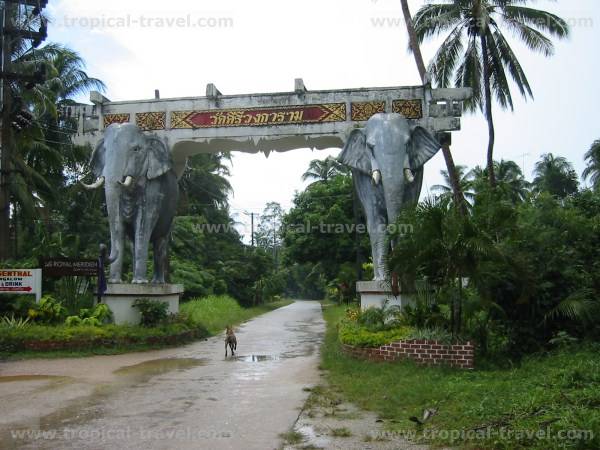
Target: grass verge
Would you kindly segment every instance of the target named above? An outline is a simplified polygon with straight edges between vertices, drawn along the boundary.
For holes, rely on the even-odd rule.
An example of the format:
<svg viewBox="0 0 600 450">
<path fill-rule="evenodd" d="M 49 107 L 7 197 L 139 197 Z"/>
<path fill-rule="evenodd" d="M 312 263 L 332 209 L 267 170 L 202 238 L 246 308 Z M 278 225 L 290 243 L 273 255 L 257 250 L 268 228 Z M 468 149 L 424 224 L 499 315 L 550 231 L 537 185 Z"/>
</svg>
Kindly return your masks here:
<svg viewBox="0 0 600 450">
<path fill-rule="evenodd" d="M 204 298 L 191 300 L 181 304 L 180 309 L 182 313 L 186 314 L 193 323 L 201 324 L 212 336 L 224 330 L 227 325 L 236 325 L 256 316 L 290 304 L 293 301 L 284 300 L 268 303 L 254 307 L 246 308 L 240 306 L 238 302 L 229 296 L 209 296 Z"/>
<path fill-rule="evenodd" d="M 463 448 L 500 449 L 519 449 L 523 448 L 544 450 L 563 448 L 594 449 L 600 448 L 600 346 L 591 344 L 528 358 L 512 369 L 491 369 L 468 371 L 445 368 L 418 366 L 409 361 L 380 363 L 357 360 L 341 353 L 337 332 L 337 325 L 344 315 L 344 307 L 324 307 L 327 331 L 322 350 L 322 368 L 327 370 L 329 383 L 347 399 L 365 409 L 377 412 L 391 433 L 397 433 L 412 440 L 435 445 L 451 445 Z M 425 409 L 434 409 L 438 412 L 423 425 L 417 425 L 410 417 L 421 418 Z"/>
</svg>

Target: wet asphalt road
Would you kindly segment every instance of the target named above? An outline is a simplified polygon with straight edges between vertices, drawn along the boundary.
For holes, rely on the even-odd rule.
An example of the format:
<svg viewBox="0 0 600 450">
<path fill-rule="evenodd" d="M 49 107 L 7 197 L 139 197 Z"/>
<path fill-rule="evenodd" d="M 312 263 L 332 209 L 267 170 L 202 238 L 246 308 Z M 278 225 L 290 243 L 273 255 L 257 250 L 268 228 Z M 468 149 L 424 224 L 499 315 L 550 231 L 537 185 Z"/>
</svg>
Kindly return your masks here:
<svg viewBox="0 0 600 450">
<path fill-rule="evenodd" d="M 276 449 L 282 444 L 279 434 L 288 431 L 296 419 L 307 394 L 302 388 L 318 383 L 318 349 L 325 331 L 319 303 L 299 301 L 293 304 L 258 317 L 237 328 L 238 350 L 236 357 L 225 359 L 223 335 L 180 348 L 131 354 L 73 359 L 33 360 L 0 363 L 0 448 L 53 449 Z"/>
</svg>

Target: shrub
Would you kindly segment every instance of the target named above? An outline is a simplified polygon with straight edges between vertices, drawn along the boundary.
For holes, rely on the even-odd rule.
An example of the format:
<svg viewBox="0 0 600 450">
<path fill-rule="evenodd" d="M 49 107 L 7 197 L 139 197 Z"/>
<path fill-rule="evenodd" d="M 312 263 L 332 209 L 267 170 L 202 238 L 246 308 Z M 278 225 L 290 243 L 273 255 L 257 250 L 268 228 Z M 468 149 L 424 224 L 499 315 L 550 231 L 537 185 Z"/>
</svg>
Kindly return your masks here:
<svg viewBox="0 0 600 450">
<path fill-rule="evenodd" d="M 110 322 L 112 318 L 112 312 L 108 306 L 103 303 L 99 303 L 93 308 L 85 308 L 80 310 L 78 316 L 70 316 L 66 318 L 65 325 L 70 326 L 86 325 L 93 326 L 100 326 L 104 323 Z"/>
<path fill-rule="evenodd" d="M 411 339 L 415 339 L 432 340 L 438 341 L 446 345 L 450 345 L 456 341 L 452 336 L 450 332 L 442 328 L 421 328 L 419 329 L 413 329 L 407 338 Z"/>
<path fill-rule="evenodd" d="M 22 329 L 29 325 L 29 318 L 24 318 L 20 317 L 16 318 L 13 313 L 10 317 L 6 316 L 2 318 L 0 324 L 5 327 L 10 328 Z"/>
<path fill-rule="evenodd" d="M 402 326 L 376 331 L 370 331 L 367 327 L 359 325 L 358 323 L 345 320 L 340 323 L 339 332 L 340 341 L 345 344 L 360 347 L 378 347 L 396 341 L 407 339 L 414 332 L 413 328 L 406 326 Z"/>
<path fill-rule="evenodd" d="M 82 323 L 82 319 L 78 316 L 68 316 L 65 321 L 65 325 L 69 327 L 82 325 L 80 324 Z"/>
<path fill-rule="evenodd" d="M 96 318 L 99 322 L 104 323 L 110 322 L 112 318 L 112 312 L 108 306 L 104 303 L 98 303 L 94 308 L 90 309 L 84 309 L 80 310 L 79 316 L 83 319 L 88 318 Z"/>
<path fill-rule="evenodd" d="M 39 304 L 33 306 L 29 309 L 28 316 L 37 323 L 50 324 L 62 322 L 65 317 L 67 312 L 60 302 L 51 296 L 47 295 L 40 300 Z"/>
<path fill-rule="evenodd" d="M 145 299 L 136 299 L 132 306 L 139 309 L 141 316 L 141 325 L 143 326 L 150 327 L 155 326 L 167 320 L 168 314 L 169 303 L 155 300 Z"/>
<path fill-rule="evenodd" d="M 377 331 L 381 331 L 397 327 L 401 325 L 399 318 L 401 317 L 399 306 L 395 305 L 389 306 L 389 302 L 387 299 L 381 307 L 370 307 L 363 311 L 359 311 L 358 315 L 356 319 L 357 323 L 365 327 L 369 330 L 374 332 Z"/>
</svg>

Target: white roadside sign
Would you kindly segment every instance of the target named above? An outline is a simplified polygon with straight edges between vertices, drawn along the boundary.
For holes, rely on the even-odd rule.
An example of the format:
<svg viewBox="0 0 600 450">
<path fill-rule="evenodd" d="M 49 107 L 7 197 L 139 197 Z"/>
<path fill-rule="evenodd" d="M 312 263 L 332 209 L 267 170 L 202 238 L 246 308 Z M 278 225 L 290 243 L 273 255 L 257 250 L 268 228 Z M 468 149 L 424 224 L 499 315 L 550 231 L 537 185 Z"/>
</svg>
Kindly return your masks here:
<svg viewBox="0 0 600 450">
<path fill-rule="evenodd" d="M 41 300 L 42 290 L 42 269 L 0 269 L 0 294 L 4 293 L 17 294 L 31 294 L 36 295 L 36 301 Z"/>
</svg>

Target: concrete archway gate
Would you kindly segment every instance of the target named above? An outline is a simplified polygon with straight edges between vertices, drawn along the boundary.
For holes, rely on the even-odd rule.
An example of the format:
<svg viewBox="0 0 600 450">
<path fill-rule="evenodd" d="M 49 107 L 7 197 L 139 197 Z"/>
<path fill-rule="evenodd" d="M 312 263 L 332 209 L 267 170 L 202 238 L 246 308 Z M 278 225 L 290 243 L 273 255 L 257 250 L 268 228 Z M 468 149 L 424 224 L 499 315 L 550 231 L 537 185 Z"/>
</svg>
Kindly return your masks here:
<svg viewBox="0 0 600 450">
<path fill-rule="evenodd" d="M 414 125 L 418 125 L 434 133 L 460 130 L 460 118 L 462 114 L 462 102 L 471 97 L 471 89 L 432 89 L 430 85 L 416 86 L 308 91 L 301 79 L 296 79 L 294 89 L 290 92 L 238 95 L 223 95 L 214 84 L 207 85 L 206 96 L 162 99 L 156 91 L 154 99 L 112 102 L 97 92 L 91 92 L 91 105 L 70 106 L 66 116 L 77 118 L 77 131 L 73 140 L 75 144 L 94 146 L 102 137 L 104 129 L 114 123 L 133 123 L 143 130 L 154 133 L 165 142 L 171 151 L 177 175 L 181 176 L 185 169 L 187 158 L 199 153 L 216 153 L 225 151 L 262 152 L 267 156 L 273 151 L 285 151 L 302 148 L 321 149 L 343 147 L 351 130 L 363 126 L 370 117 L 377 113 L 400 113 Z M 140 320 L 131 310 L 130 304 L 136 298 L 163 298 L 169 302 L 171 312 L 178 311 L 178 298 L 184 287 L 129 285 L 109 285 L 105 298 L 115 313 L 115 321 L 120 322 Z M 391 289 L 380 282 L 361 282 L 357 288 L 363 296 L 363 306 L 373 302 L 380 303 L 391 296 Z M 393 302 L 401 305 L 408 300 L 396 296 Z"/>
<path fill-rule="evenodd" d="M 206 96 L 112 102 L 97 92 L 91 94 L 92 105 L 71 106 L 71 115 L 78 119 L 78 129 L 74 139 L 75 144 L 94 144 L 101 138 L 103 129 L 113 123 L 134 123 L 144 130 L 153 132 L 166 140 L 171 149 L 178 174 L 184 170 L 187 157 L 200 153 L 210 153 L 226 151 L 263 152 L 267 155 L 272 151 L 285 151 L 302 148 L 321 149 L 343 146 L 349 130 L 364 123 L 374 114 L 380 112 L 396 112 L 434 132 L 459 131 L 462 112 L 462 101 L 471 96 L 471 89 L 432 89 L 430 85 L 418 86 L 308 91 L 301 79 L 296 79 L 294 92 L 238 95 L 224 95 L 212 84 L 207 85 Z"/>
</svg>

